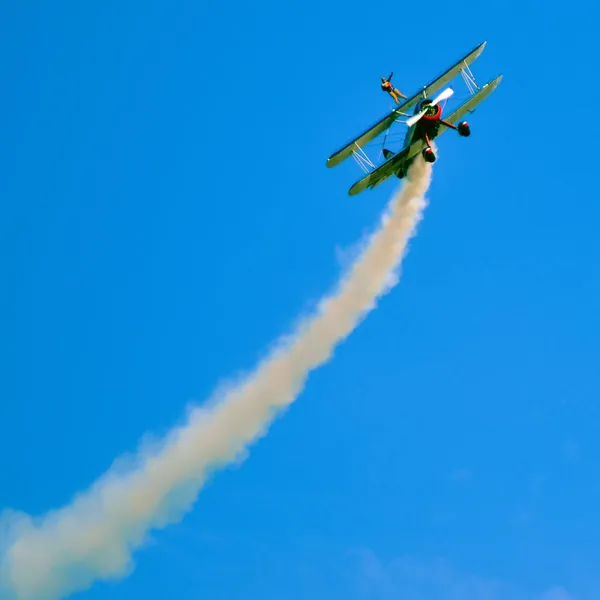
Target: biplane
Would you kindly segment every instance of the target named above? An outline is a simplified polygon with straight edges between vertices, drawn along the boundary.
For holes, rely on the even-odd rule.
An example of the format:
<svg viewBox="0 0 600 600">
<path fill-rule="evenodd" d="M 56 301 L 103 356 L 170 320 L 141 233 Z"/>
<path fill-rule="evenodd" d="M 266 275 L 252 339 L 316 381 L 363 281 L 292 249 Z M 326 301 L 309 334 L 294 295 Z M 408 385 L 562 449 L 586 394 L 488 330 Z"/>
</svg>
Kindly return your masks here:
<svg viewBox="0 0 600 600">
<path fill-rule="evenodd" d="M 479 88 L 470 67 L 483 51 L 487 42 L 483 42 L 462 58 L 442 74 L 394 109 L 363 133 L 328 158 L 326 167 L 335 167 L 351 155 L 366 174 L 349 189 L 349 195 L 355 195 L 369 188 L 374 188 L 393 175 L 401 179 L 407 174 L 408 168 L 420 153 L 426 161 L 432 163 L 437 159 L 431 141 L 449 129 L 456 130 L 461 137 L 468 137 L 471 132 L 469 123 L 463 119 L 467 113 L 472 113 L 477 105 L 490 95 L 502 80 L 502 74 Z M 442 118 L 443 106 L 454 92 L 451 86 L 434 96 L 440 89 L 460 74 L 462 75 L 470 97 L 459 106 L 447 118 Z M 402 148 L 396 153 L 385 147 L 388 140 L 392 141 L 391 130 L 394 125 L 400 123 L 408 127 Z M 367 156 L 364 147 L 384 133 L 383 142 L 379 153 L 378 164 Z"/>
</svg>

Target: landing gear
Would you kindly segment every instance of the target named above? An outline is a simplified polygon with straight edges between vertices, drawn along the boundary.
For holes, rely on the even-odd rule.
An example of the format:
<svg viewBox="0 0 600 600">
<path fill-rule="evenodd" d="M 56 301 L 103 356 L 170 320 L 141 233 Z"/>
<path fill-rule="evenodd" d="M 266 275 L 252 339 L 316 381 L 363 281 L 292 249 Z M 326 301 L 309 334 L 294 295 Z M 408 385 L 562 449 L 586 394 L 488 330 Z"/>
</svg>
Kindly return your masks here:
<svg viewBox="0 0 600 600">
<path fill-rule="evenodd" d="M 431 163 L 435 162 L 436 156 L 431 146 L 431 141 L 428 134 L 426 132 L 424 135 L 425 141 L 427 145 L 422 152 L 423 157 L 426 162 Z"/>
<path fill-rule="evenodd" d="M 430 147 L 426 147 L 422 152 L 423 157 L 426 162 L 431 163 L 435 162 L 436 158 L 436 156 L 432 148 Z"/>
<path fill-rule="evenodd" d="M 470 127 L 467 121 L 462 121 L 464 122 L 459 123 L 457 129 L 460 136 L 467 137 L 471 135 Z"/>
<path fill-rule="evenodd" d="M 459 135 L 463 137 L 467 137 L 471 135 L 470 127 L 467 121 L 463 121 L 458 124 L 458 126 L 455 126 L 447 121 L 440 119 L 440 123 L 445 126 L 452 129 L 456 130 L 459 134 Z"/>
</svg>

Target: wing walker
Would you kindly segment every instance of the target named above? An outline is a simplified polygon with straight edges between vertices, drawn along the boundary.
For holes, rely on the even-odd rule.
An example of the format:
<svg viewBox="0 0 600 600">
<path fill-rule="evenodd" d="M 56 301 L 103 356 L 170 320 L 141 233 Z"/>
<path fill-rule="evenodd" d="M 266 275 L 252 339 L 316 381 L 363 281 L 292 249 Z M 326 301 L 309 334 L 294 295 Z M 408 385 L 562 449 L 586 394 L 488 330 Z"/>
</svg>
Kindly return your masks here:
<svg viewBox="0 0 600 600">
<path fill-rule="evenodd" d="M 335 167 L 351 155 L 366 175 L 349 189 L 349 195 L 355 195 L 369 188 L 374 188 L 393 175 L 401 179 L 405 176 L 411 164 L 417 155 L 421 154 L 427 162 L 433 163 L 436 159 L 435 153 L 432 148 L 432 140 L 449 129 L 456 130 L 461 137 L 468 137 L 471 133 L 470 126 L 466 120 L 462 120 L 467 113 L 472 113 L 477 105 L 489 96 L 502 80 L 502 74 L 479 88 L 471 71 L 470 66 L 483 52 L 487 42 L 483 42 L 462 58 L 446 71 L 409 99 L 390 84 L 393 73 L 387 78 L 382 78 L 382 89 L 390 94 L 398 106 L 367 130 L 328 158 L 326 167 Z M 453 90 L 450 86 L 439 93 L 439 89 L 461 74 L 471 96 L 444 119 L 442 106 L 454 94 Z M 393 142 L 392 128 L 397 122 L 408 127 L 402 148 L 396 153 L 385 147 L 387 141 Z M 377 162 L 370 159 L 363 148 L 382 134 L 384 135 Z M 405 98 L 404 102 L 400 103 L 399 98 Z"/>
</svg>

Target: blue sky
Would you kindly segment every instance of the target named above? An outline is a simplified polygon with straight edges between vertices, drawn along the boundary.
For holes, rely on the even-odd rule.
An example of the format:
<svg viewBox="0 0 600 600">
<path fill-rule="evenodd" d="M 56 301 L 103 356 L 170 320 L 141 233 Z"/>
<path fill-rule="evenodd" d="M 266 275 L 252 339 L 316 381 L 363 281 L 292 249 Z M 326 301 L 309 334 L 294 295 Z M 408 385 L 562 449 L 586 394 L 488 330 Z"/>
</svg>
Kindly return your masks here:
<svg viewBox="0 0 600 600">
<path fill-rule="evenodd" d="M 379 90 L 379 78 L 393 70 L 395 83 L 406 93 L 414 91 L 479 42 L 489 42 L 474 71 L 480 83 L 504 72 L 502 85 L 471 118 L 473 135 L 467 140 L 448 134 L 442 138 L 426 215 L 405 262 L 401 284 L 338 351 L 333 362 L 313 375 L 303 396 L 252 451 L 246 463 L 216 475 L 184 522 L 154 536 L 152 544 L 137 555 L 135 573 L 123 582 L 96 585 L 84 598 L 346 599 L 464 599 L 587 600 L 600 593 L 597 505 L 599 355 L 597 205 L 594 181 L 596 66 L 595 5 L 565 6 L 538 2 L 472 3 L 469 7 L 342 3 L 200 3 L 176 2 L 24 3 L 0 5 L 0 161 L 0 273 L 5 291 L 1 303 L 0 505 L 39 514 L 68 502 L 149 432 L 161 434 L 180 421 L 188 401 L 205 399 L 219 382 L 253 366 L 274 339 L 336 282 L 343 253 L 373 227 L 395 184 L 349 199 L 347 189 L 361 174 L 353 163 L 326 170 L 328 155 L 391 108 L 391 100 Z"/>
</svg>

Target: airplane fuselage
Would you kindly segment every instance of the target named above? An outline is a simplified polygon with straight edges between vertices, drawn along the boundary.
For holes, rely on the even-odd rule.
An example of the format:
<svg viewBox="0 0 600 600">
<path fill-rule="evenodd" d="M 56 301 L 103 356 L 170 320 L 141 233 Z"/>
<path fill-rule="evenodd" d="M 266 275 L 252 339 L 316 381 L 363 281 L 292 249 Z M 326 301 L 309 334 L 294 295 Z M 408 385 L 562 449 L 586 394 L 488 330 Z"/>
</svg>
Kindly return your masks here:
<svg viewBox="0 0 600 600">
<path fill-rule="evenodd" d="M 430 108 L 430 112 L 426 113 L 418 122 L 408 129 L 404 141 L 404 147 L 408 147 L 415 141 L 420 139 L 432 141 L 438 135 L 440 126 L 440 120 L 443 108 L 439 104 Z M 432 99 L 425 97 L 416 104 L 414 108 L 413 114 L 418 114 L 425 108 L 427 104 L 431 104 Z M 404 163 L 402 167 L 396 174 L 399 178 L 403 178 L 414 160 L 414 157 Z"/>
</svg>

